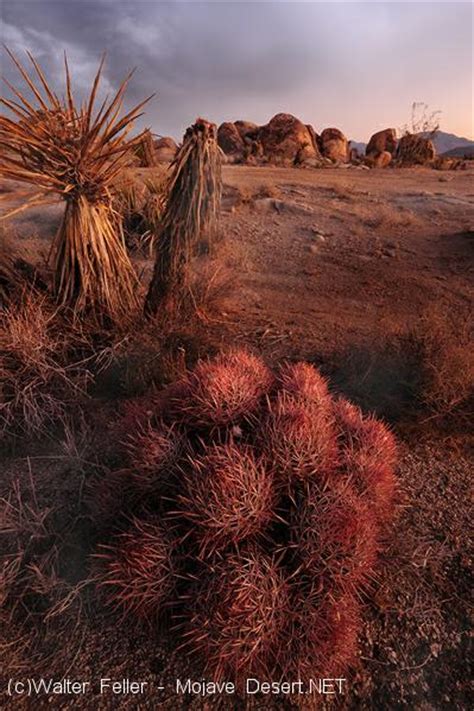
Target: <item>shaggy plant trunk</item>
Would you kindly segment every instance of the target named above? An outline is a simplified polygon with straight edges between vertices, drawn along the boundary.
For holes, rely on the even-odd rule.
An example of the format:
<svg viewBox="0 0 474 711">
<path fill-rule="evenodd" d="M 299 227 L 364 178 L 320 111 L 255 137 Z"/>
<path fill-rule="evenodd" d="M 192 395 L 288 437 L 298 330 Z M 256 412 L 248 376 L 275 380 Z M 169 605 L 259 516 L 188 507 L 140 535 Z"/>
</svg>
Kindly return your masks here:
<svg viewBox="0 0 474 711">
<path fill-rule="evenodd" d="M 216 125 L 198 118 L 196 123 L 187 130 L 183 144 L 176 159 L 168 187 L 168 198 L 157 243 L 157 254 L 154 270 L 145 305 L 145 314 L 154 315 L 161 309 L 170 314 L 178 311 L 189 290 L 189 263 L 196 253 L 199 242 L 203 242 L 209 250 L 216 235 L 222 187 L 221 166 L 221 155 L 216 138 Z"/>
<path fill-rule="evenodd" d="M 120 220 L 115 219 L 111 205 L 104 201 L 92 202 L 82 194 L 67 202 L 65 212 L 53 246 L 54 256 L 54 288 L 58 302 L 63 306 L 71 306 L 79 313 L 89 308 L 99 315 L 117 318 L 129 311 L 135 302 L 136 276 L 126 251 Z"/>
</svg>

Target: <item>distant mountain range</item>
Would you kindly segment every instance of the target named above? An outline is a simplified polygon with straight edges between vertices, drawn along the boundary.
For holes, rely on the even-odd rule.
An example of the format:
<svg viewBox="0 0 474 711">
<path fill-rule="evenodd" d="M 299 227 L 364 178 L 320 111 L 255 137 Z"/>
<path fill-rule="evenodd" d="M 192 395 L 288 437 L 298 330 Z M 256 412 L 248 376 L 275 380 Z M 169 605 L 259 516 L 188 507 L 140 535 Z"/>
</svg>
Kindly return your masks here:
<svg viewBox="0 0 474 711">
<path fill-rule="evenodd" d="M 441 155 L 450 152 L 454 149 L 463 148 L 461 149 L 474 148 L 474 141 L 448 133 L 441 131 L 437 131 L 432 139 L 436 149 L 437 153 Z M 430 134 L 424 134 L 428 136 Z"/>
<path fill-rule="evenodd" d="M 474 155 L 474 141 L 445 132 L 438 130 L 432 139 L 438 154 L 459 157 L 466 155 Z M 365 153 L 366 144 L 365 142 L 350 141 L 351 148 L 355 148 L 361 153 Z M 426 132 L 425 136 L 430 136 Z"/>
</svg>

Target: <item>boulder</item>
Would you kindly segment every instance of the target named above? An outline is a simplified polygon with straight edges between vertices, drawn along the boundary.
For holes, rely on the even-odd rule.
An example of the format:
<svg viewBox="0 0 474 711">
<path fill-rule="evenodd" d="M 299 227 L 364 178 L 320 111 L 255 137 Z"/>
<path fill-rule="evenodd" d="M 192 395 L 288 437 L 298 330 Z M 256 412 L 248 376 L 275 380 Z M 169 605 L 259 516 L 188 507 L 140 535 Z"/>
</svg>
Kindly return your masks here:
<svg viewBox="0 0 474 711">
<path fill-rule="evenodd" d="M 247 138 L 253 139 L 257 138 L 259 129 L 258 125 L 249 121 L 237 120 L 234 124 L 238 132 L 243 140 Z"/>
<path fill-rule="evenodd" d="M 270 162 L 285 165 L 298 165 L 319 157 L 319 153 L 313 143 L 313 138 L 307 127 L 299 119 L 289 114 L 281 113 L 274 116 L 268 123 L 259 129 L 258 138 L 262 146 L 264 156 Z"/>
<path fill-rule="evenodd" d="M 366 155 L 368 156 L 372 154 L 378 154 L 382 152 L 388 152 L 392 155 L 395 153 L 397 146 L 396 130 L 392 128 L 387 128 L 372 135 L 366 148 Z"/>
<path fill-rule="evenodd" d="M 388 151 L 373 151 L 365 157 L 365 164 L 372 168 L 384 168 L 390 164 L 392 160 L 392 154 Z"/>
<path fill-rule="evenodd" d="M 438 156 L 433 162 L 433 168 L 437 170 L 443 171 L 452 170 L 459 166 L 461 162 L 460 159 L 451 157 L 442 156 Z"/>
<path fill-rule="evenodd" d="M 319 142 L 322 155 L 334 162 L 341 162 L 346 163 L 349 159 L 349 144 L 347 139 L 339 129 L 335 128 L 325 128 L 321 134 Z"/>
<path fill-rule="evenodd" d="M 178 148 L 177 144 L 172 137 L 162 137 L 154 142 L 156 160 L 159 162 L 169 162 L 173 161 L 176 155 Z"/>
<path fill-rule="evenodd" d="M 219 127 L 217 135 L 218 144 L 224 153 L 229 158 L 229 162 L 236 162 L 242 160 L 244 152 L 244 141 L 239 131 L 234 123 L 230 122 L 224 122 Z"/>
<path fill-rule="evenodd" d="M 407 133 L 399 140 L 395 156 L 398 165 L 426 165 L 431 163 L 436 157 L 436 151 L 433 143 L 430 139 L 425 137 L 420 134 L 411 134 Z"/>
</svg>

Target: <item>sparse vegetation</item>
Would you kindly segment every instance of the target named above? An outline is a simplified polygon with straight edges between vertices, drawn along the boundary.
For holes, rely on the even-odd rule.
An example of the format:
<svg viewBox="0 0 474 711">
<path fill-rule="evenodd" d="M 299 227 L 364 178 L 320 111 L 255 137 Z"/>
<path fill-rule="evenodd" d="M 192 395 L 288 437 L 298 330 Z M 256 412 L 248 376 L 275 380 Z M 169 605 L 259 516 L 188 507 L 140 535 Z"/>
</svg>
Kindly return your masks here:
<svg viewBox="0 0 474 711">
<path fill-rule="evenodd" d="M 85 345 L 84 335 L 70 324 L 57 318 L 56 310 L 44 296 L 25 291 L 21 302 L 3 311 L 0 316 L 0 432 L 31 434 L 42 430 L 65 414 L 67 405 L 80 400 L 84 395 L 90 375 L 87 362 L 80 354 Z"/>
</svg>

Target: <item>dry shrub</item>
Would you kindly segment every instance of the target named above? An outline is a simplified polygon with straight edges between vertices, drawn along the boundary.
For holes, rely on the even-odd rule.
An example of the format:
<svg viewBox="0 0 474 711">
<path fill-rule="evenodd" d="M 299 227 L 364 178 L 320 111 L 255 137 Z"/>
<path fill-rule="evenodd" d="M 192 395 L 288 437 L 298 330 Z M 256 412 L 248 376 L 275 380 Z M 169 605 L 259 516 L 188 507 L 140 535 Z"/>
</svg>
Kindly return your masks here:
<svg viewBox="0 0 474 711">
<path fill-rule="evenodd" d="M 27 291 L 22 301 L 0 314 L 0 430 L 27 434 L 43 430 L 50 423 L 64 415 L 67 404 L 76 400 L 85 394 L 85 388 L 91 376 L 84 361 L 74 353 L 76 349 L 84 346 L 82 333 L 67 327 L 65 322 L 57 318 L 56 312 L 45 297 Z"/>
<path fill-rule="evenodd" d="M 168 535 L 163 529 L 158 520 L 143 520 L 132 519 L 130 529 L 116 535 L 113 545 L 100 547 L 100 552 L 95 555 L 99 571 L 99 586 L 106 602 L 125 617 L 133 615 L 150 622 L 156 620 L 162 609 L 163 602 L 167 600 L 175 584 L 174 566 L 172 556 L 173 545 Z"/>
<path fill-rule="evenodd" d="M 165 201 L 166 185 L 165 176 L 159 175 L 143 179 L 130 170 L 122 172 L 114 186 L 113 199 L 114 208 L 121 216 L 127 247 L 131 250 L 141 250 L 151 256 L 155 245 L 156 237 L 159 232 Z"/>
<path fill-rule="evenodd" d="M 383 540 L 384 528 L 394 512 L 394 442 L 387 428 L 348 403 L 333 401 L 324 378 L 308 364 L 286 364 L 273 374 L 259 358 L 244 351 L 232 351 L 200 363 L 160 401 L 147 400 L 141 421 L 152 423 L 146 429 L 128 417 L 126 427 L 134 428 L 133 477 L 147 504 L 146 508 L 159 518 L 161 527 L 176 541 L 180 572 L 178 589 L 150 585 L 150 571 L 143 562 L 143 546 L 147 546 L 148 534 L 141 539 L 136 520 L 128 538 L 121 532 L 108 551 L 106 583 L 110 582 L 111 604 L 132 611 L 140 606 L 144 585 L 150 612 L 172 606 L 190 654 L 202 653 L 206 660 L 206 672 L 216 679 L 238 679 L 257 674 L 276 679 L 287 673 L 305 678 L 345 673 L 356 658 L 360 614 L 356 598 L 366 593 L 375 573 L 376 557 Z M 162 456 L 161 419 L 172 425 L 186 443 L 171 478 L 164 482 L 160 466 L 150 465 L 158 433 L 158 460 Z M 168 576 L 168 562 L 153 580 Z M 123 559 L 124 540 L 127 546 L 126 565 Z"/>
<path fill-rule="evenodd" d="M 465 413 L 472 407 L 474 395 L 474 359 L 472 355 L 474 341 L 471 315 L 461 313 L 453 314 L 437 309 L 424 314 L 405 338 L 405 346 L 411 349 L 420 364 L 420 378 L 418 400 L 436 415 L 443 416 Z"/>
<path fill-rule="evenodd" d="M 139 490 L 148 489 L 152 492 L 157 486 L 158 481 L 162 485 L 170 475 L 179 459 L 185 445 L 182 435 L 176 427 L 168 426 L 162 422 L 154 424 L 149 422 L 144 426 L 139 427 L 138 431 L 127 443 L 127 447 L 132 478 Z"/>
<path fill-rule="evenodd" d="M 427 311 L 408 330 L 398 330 L 366 344 L 356 344 L 333 356 L 333 365 L 329 370 L 333 383 L 366 411 L 371 411 L 392 421 L 429 416 L 454 424 L 458 420 L 464 420 L 471 416 L 474 396 L 474 364 L 472 356 L 473 335 L 470 314 L 458 310 L 455 314 L 440 307 L 436 307 Z"/>
<path fill-rule="evenodd" d="M 44 658 L 52 648 L 56 649 L 58 636 L 71 638 L 70 653 L 75 654 L 75 643 L 72 633 L 84 614 L 84 592 L 90 583 L 86 576 L 87 549 L 90 544 L 89 532 L 81 513 L 84 476 L 82 471 L 72 472 L 73 463 L 65 446 L 56 459 L 50 448 L 47 470 L 36 461 L 33 466 L 29 459 L 11 464 L 5 457 L 0 484 L 0 546 L 2 554 L 0 561 L 0 654 L 3 672 L 31 671 L 37 661 Z"/>
<path fill-rule="evenodd" d="M 0 309 L 6 308 L 13 302 L 18 302 L 26 289 L 42 292 L 47 291 L 47 285 L 37 268 L 28 262 L 18 248 L 18 241 L 14 232 L 0 225 Z"/>
</svg>

